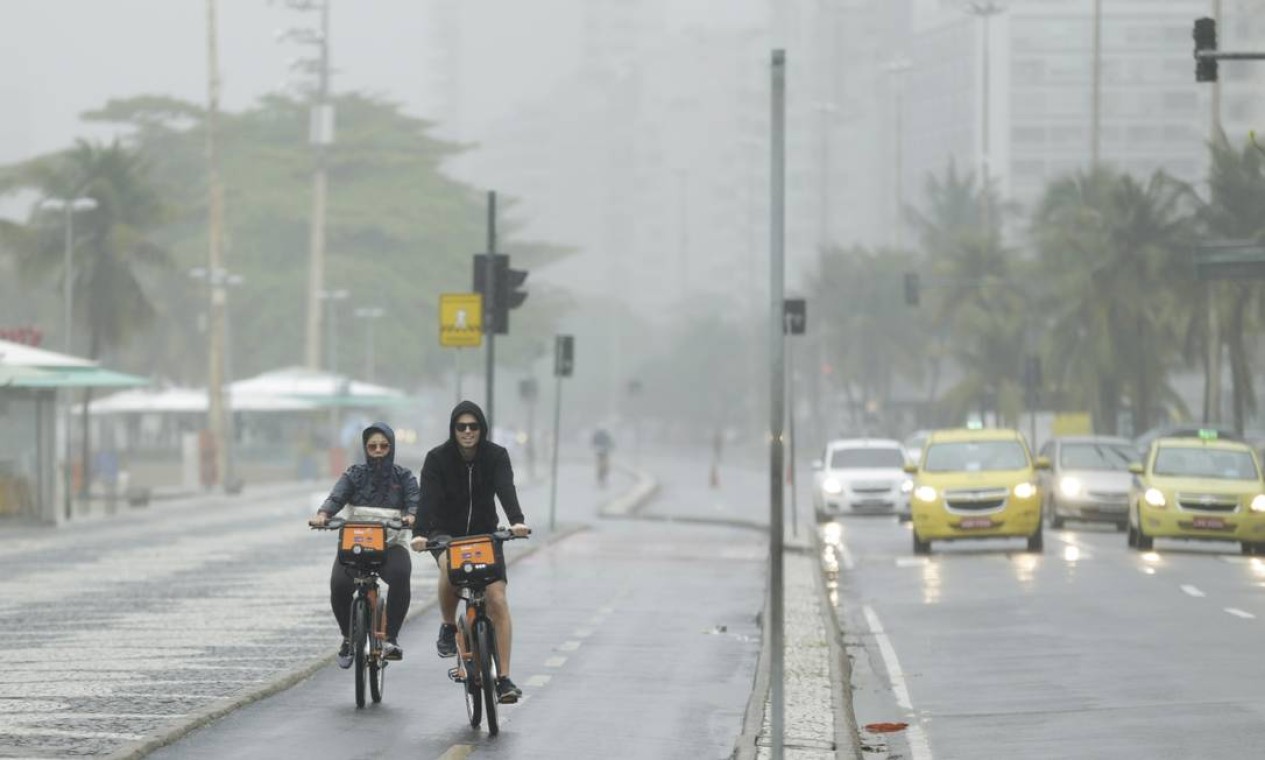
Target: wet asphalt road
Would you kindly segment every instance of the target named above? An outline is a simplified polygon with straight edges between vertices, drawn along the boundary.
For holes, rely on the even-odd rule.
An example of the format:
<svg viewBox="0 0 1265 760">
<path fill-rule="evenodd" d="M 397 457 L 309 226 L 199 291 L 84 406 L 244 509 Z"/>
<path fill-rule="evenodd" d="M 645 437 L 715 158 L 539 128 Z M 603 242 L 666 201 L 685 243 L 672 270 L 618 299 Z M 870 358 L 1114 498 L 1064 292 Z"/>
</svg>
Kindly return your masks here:
<svg viewBox="0 0 1265 760">
<path fill-rule="evenodd" d="M 684 759 L 729 757 L 742 727 L 742 716 L 750 694 L 760 645 L 757 617 L 765 587 L 766 534 L 746 527 L 696 523 L 697 519 L 758 522 L 768 506 L 758 471 L 724 470 L 720 489 L 708 487 L 705 468 L 684 458 L 641 463 L 661 480 L 660 495 L 646 507 L 648 520 L 599 519 L 600 492 L 567 501 L 565 520 L 589 526 L 549 547 L 540 547 L 511 566 L 509 594 L 516 624 L 512 675 L 526 694 L 522 703 L 501 708 L 501 734 L 494 738 L 469 727 L 460 691 L 444 674 L 453 661 L 437 659 L 433 648 L 439 617 L 433 608 L 410 620 L 400 638 L 407 659 L 389 668 L 383 704 L 356 709 L 350 672 L 328 667 L 291 689 L 245 707 L 151 755 L 155 758 L 253 757 L 283 747 L 285 755 L 305 758 L 460 757 Z M 432 590 L 414 587 L 414 603 L 431 598 Z M 506 545 L 508 553 L 525 552 L 530 541 Z M 537 525 L 542 508 L 537 504 L 527 513 Z"/>
<path fill-rule="evenodd" d="M 903 720 L 912 726 L 892 747 L 913 760 L 956 758 L 1245 758 L 1265 755 L 1265 690 L 1261 686 L 1261 648 L 1265 638 L 1265 560 L 1240 556 L 1237 544 L 1157 541 L 1155 553 L 1141 554 L 1127 547 L 1122 532 L 1071 523 L 1066 530 L 1047 530 L 1044 555 L 1027 554 L 1021 541 L 936 543 L 929 558 L 913 557 L 909 529 L 890 518 L 846 518 L 825 533 L 843 546 L 832 558 L 839 563 L 839 600 L 845 633 L 858 664 L 857 722 Z"/>
</svg>

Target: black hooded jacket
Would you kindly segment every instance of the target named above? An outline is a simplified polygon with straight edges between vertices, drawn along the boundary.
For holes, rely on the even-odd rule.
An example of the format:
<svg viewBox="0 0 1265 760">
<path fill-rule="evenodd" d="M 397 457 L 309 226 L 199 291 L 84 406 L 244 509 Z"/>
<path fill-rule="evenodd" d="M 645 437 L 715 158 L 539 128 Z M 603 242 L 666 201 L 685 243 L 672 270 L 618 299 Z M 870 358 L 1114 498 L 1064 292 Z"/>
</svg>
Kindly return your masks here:
<svg viewBox="0 0 1265 760">
<path fill-rule="evenodd" d="M 419 488 L 416 480 L 409 469 L 394 464 L 395 446 L 394 430 L 387 423 L 375 422 L 362 431 L 362 447 L 374 432 L 379 432 L 386 436 L 391 446 L 387 455 L 376 460 L 368 455 L 366 450 L 366 463 L 351 465 L 339 479 L 318 511 L 333 515 L 347 505 L 395 508 L 404 513 L 416 515 L 419 507 Z"/>
<path fill-rule="evenodd" d="M 421 499 L 418 519 L 413 528 L 414 535 L 430 537 L 437 535 L 461 536 L 488 533 L 496 529 L 498 521 L 494 496 L 498 498 L 510 524 L 524 523 L 524 517 L 518 502 L 511 462 L 507 449 L 487 440 L 488 425 L 481 408 L 471 401 L 462 401 L 454 408 L 450 417 L 448 440 L 427 453 L 420 474 Z M 468 413 L 474 415 L 479 422 L 482 430 L 473 460 L 468 462 L 462 457 L 453 426 L 459 416 Z"/>
</svg>

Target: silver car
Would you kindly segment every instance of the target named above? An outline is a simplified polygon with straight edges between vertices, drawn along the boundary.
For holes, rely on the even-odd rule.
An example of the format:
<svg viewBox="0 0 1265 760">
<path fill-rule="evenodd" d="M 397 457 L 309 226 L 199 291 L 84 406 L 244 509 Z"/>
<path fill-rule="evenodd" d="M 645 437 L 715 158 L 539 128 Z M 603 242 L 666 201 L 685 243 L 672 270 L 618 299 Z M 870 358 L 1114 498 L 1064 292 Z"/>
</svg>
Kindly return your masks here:
<svg viewBox="0 0 1265 760">
<path fill-rule="evenodd" d="M 899 441 L 886 439 L 842 439 L 829 442 L 821 460 L 813 461 L 814 475 L 813 503 L 817 520 L 822 523 L 834 516 L 846 513 L 891 514 L 906 511 L 912 480 L 903 470 L 907 458 Z"/>
<path fill-rule="evenodd" d="M 1040 453 L 1051 461 L 1051 468 L 1042 475 L 1045 513 L 1052 528 L 1061 528 L 1067 520 L 1112 523 L 1121 531 L 1127 529 L 1129 492 L 1133 476 L 1128 470 L 1129 464 L 1140 459 L 1132 442 L 1123 438 L 1100 436 L 1066 436 L 1052 439 L 1043 446 Z"/>
</svg>

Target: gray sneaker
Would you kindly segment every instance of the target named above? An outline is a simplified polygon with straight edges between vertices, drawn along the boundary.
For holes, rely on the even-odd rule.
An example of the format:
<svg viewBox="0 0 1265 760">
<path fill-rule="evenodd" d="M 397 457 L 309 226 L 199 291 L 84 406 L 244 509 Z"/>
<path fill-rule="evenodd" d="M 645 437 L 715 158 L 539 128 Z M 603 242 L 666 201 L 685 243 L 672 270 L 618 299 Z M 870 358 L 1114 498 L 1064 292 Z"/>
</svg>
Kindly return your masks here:
<svg viewBox="0 0 1265 760">
<path fill-rule="evenodd" d="M 348 639 L 344 639 L 341 644 L 337 656 L 337 662 L 340 668 L 345 669 L 350 668 L 353 658 L 351 643 Z"/>
<path fill-rule="evenodd" d="M 403 656 L 402 648 L 393 640 L 385 640 L 382 645 L 382 654 L 384 659 L 390 661 L 397 661 L 402 660 Z"/>
</svg>

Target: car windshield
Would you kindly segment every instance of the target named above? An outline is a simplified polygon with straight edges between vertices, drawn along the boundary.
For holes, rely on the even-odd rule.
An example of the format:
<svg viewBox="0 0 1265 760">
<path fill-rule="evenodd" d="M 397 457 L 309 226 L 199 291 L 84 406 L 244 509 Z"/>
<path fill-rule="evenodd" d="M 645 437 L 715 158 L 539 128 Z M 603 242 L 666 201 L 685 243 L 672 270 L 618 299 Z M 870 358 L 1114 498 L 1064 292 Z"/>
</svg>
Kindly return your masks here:
<svg viewBox="0 0 1265 760">
<path fill-rule="evenodd" d="M 1250 453 L 1246 451 L 1206 448 L 1208 447 L 1161 446 L 1156 454 L 1152 470 L 1153 474 L 1164 476 L 1199 477 L 1234 480 L 1255 480 L 1259 478 L 1257 467 Z"/>
<path fill-rule="evenodd" d="M 902 468 L 905 462 L 901 449 L 894 448 L 850 448 L 836 449 L 831 455 L 829 467 L 833 469 L 883 468 Z"/>
<path fill-rule="evenodd" d="M 1131 445 L 1115 443 L 1088 443 L 1064 443 L 1060 450 L 1059 463 L 1061 468 L 1071 470 L 1127 471 L 1129 463 L 1139 460 L 1137 453 Z"/>
<path fill-rule="evenodd" d="M 973 441 L 969 442 L 957 442 L 935 443 L 927 448 L 922 469 L 931 472 L 974 471 L 998 471 L 1023 469 L 1029 465 L 1027 456 L 1022 445 L 1016 441 Z"/>
</svg>

